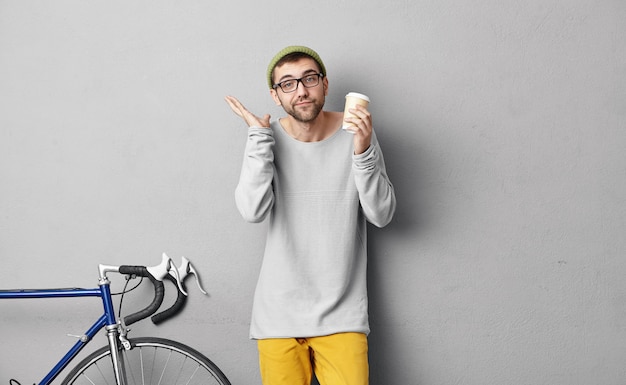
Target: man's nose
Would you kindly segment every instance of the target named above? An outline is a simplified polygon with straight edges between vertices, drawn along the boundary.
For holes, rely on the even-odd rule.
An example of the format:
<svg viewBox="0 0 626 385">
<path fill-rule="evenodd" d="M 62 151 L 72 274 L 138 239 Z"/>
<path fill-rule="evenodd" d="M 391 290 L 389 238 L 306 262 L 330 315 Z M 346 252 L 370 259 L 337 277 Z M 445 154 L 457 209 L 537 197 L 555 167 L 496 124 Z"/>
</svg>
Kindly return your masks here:
<svg viewBox="0 0 626 385">
<path fill-rule="evenodd" d="M 308 90 L 304 85 L 304 83 L 300 80 L 297 81 L 296 89 L 296 93 L 299 95 L 306 95 L 308 94 Z"/>
</svg>

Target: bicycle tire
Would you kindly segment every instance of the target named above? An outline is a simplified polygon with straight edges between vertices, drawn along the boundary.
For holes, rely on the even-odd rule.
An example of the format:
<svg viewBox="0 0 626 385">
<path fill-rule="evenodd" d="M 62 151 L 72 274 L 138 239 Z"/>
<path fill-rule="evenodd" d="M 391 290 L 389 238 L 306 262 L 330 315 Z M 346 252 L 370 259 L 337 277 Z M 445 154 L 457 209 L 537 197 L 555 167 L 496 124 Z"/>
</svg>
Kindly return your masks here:
<svg viewBox="0 0 626 385">
<path fill-rule="evenodd" d="M 158 384 L 169 385 L 181 384 L 198 385 L 231 385 L 224 373 L 207 357 L 193 348 L 173 340 L 153 337 L 130 338 L 131 350 L 120 349 L 125 364 L 127 381 L 129 385 L 139 384 L 154 385 Z M 111 385 L 115 383 L 109 346 L 104 346 L 89 355 L 73 368 L 64 380 L 61 385 Z"/>
</svg>

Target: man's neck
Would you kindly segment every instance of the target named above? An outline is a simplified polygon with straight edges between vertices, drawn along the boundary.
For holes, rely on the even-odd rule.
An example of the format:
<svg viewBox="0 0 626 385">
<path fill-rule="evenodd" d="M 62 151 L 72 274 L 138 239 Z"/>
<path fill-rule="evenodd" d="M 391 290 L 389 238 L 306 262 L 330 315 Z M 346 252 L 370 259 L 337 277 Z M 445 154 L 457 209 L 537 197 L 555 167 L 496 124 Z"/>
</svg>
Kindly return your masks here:
<svg viewBox="0 0 626 385">
<path fill-rule="evenodd" d="M 297 120 L 290 115 L 280 120 L 281 124 L 290 136 L 297 140 L 304 142 L 318 142 L 326 139 L 335 133 L 341 125 L 341 115 L 335 112 L 321 111 L 319 115 L 313 120 L 309 122 L 302 122 Z"/>
</svg>

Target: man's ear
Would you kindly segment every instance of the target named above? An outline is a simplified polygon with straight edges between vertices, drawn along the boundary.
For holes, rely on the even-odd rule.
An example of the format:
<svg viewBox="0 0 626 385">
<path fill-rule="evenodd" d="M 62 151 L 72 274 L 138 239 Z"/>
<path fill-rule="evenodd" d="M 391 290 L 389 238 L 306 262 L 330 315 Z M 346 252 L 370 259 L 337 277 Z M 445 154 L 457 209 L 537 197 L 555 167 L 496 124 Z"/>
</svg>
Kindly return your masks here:
<svg viewBox="0 0 626 385">
<path fill-rule="evenodd" d="M 282 103 L 279 98 L 276 90 L 272 88 L 271 90 L 270 88 L 270 93 L 277 106 L 281 106 L 282 104 Z"/>
</svg>

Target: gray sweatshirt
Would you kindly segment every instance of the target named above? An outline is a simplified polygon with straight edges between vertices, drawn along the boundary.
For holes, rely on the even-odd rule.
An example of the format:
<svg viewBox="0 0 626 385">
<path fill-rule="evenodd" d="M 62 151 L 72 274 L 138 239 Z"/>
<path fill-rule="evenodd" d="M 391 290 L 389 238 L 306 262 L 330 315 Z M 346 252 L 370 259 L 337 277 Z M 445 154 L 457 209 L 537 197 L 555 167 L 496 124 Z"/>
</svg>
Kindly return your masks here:
<svg viewBox="0 0 626 385">
<path fill-rule="evenodd" d="M 353 156 L 353 134 L 340 129 L 334 135 L 320 142 L 301 142 L 289 136 L 278 121 L 272 121 L 271 129 L 254 127 L 249 128 L 241 174 L 235 193 L 236 204 L 243 218 L 250 222 L 260 222 L 268 218 L 268 232 L 263 260 L 254 298 L 250 335 L 252 339 L 322 336 L 342 332 L 354 332 L 369 333 L 367 287 L 366 282 L 367 252 L 366 221 L 380 227 L 390 223 L 395 210 L 396 201 L 393 187 L 387 175 L 381 150 L 374 134 L 369 150 L 362 154 Z"/>
</svg>

